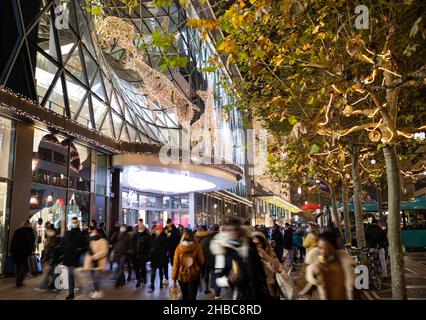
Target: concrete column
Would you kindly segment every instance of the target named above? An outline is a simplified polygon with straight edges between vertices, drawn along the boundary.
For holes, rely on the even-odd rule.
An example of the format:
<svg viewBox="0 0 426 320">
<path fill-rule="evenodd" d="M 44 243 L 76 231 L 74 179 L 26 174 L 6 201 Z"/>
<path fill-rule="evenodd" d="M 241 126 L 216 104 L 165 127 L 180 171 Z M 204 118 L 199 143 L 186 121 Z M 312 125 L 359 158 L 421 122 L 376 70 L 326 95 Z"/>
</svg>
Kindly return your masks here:
<svg viewBox="0 0 426 320">
<path fill-rule="evenodd" d="M 17 121 L 16 128 L 15 153 L 13 175 L 14 179 L 12 187 L 10 223 L 9 238 L 10 242 L 14 232 L 21 225 L 24 220 L 29 219 L 29 203 L 31 195 L 32 175 L 33 140 L 34 138 L 34 127 L 18 122 Z"/>
</svg>

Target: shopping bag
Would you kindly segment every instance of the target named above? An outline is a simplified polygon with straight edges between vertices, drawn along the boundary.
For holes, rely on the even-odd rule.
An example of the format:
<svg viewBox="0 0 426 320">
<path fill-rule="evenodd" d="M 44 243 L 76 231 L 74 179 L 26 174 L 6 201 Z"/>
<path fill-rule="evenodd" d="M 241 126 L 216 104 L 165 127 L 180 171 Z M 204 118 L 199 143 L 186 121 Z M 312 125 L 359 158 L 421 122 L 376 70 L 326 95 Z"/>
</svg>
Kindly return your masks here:
<svg viewBox="0 0 426 320">
<path fill-rule="evenodd" d="M 169 287 L 169 290 L 170 300 L 181 300 L 181 292 L 180 287 L 176 285 L 173 285 Z"/>
<path fill-rule="evenodd" d="M 37 255 L 35 255 L 34 257 L 36 269 L 37 274 L 38 273 L 42 273 L 42 263 L 40 257 Z"/>
<path fill-rule="evenodd" d="M 285 270 L 281 271 L 283 272 L 278 272 L 275 274 L 281 296 L 286 300 L 297 300 L 297 296 L 298 294 L 295 286 L 292 280 Z"/>
<path fill-rule="evenodd" d="M 32 275 L 36 275 L 37 271 L 36 270 L 35 256 L 32 255 L 27 258 L 28 272 L 28 273 Z"/>
</svg>

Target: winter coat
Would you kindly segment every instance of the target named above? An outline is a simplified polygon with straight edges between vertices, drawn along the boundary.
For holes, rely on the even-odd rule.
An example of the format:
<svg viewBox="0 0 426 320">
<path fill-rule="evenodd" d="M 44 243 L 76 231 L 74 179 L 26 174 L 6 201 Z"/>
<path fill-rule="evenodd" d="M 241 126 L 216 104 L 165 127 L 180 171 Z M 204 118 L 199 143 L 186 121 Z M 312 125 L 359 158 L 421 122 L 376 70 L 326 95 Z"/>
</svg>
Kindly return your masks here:
<svg viewBox="0 0 426 320">
<path fill-rule="evenodd" d="M 104 238 L 102 234 L 94 238 L 90 239 L 89 246 L 89 252 L 85 256 L 83 268 L 91 270 L 104 270 L 107 263 L 107 259 L 109 250 L 108 245 L 108 241 Z"/>
<path fill-rule="evenodd" d="M 292 249 L 294 244 L 293 243 L 293 230 L 290 226 L 289 228 L 285 229 L 284 234 L 284 248 L 288 250 L 290 250 Z"/>
<path fill-rule="evenodd" d="M 158 267 L 167 266 L 169 261 L 168 240 L 167 236 L 165 232 L 162 232 L 161 234 L 157 236 L 156 234 L 153 235 L 151 241 L 152 241 L 152 245 L 150 255 L 149 257 L 151 261 L 151 267 Z"/>
<path fill-rule="evenodd" d="M 294 231 L 293 234 L 293 245 L 296 247 L 302 247 L 303 241 L 302 234 L 298 231 Z"/>
<path fill-rule="evenodd" d="M 210 232 L 207 236 L 202 239 L 199 244 L 202 250 L 205 261 L 204 268 L 214 268 L 215 262 L 215 258 L 210 249 L 210 245 L 212 240 L 216 234 L 219 232 Z"/>
<path fill-rule="evenodd" d="M 204 264 L 204 257 L 202 251 L 200 247 L 197 243 L 188 241 L 182 241 L 178 246 L 175 251 L 173 265 L 172 280 L 178 280 L 184 282 L 189 282 L 194 280 L 199 277 L 202 268 Z M 188 256 L 192 257 L 193 265 L 189 268 L 191 273 L 187 274 L 183 274 L 182 271 L 185 268 L 182 264 L 182 259 L 184 256 Z"/>
<path fill-rule="evenodd" d="M 17 263 L 27 259 L 34 252 L 35 248 L 35 235 L 33 229 L 29 226 L 22 226 L 15 231 L 11 242 L 10 251 L 14 262 Z"/>
<path fill-rule="evenodd" d="M 172 259 L 173 258 L 175 251 L 180 242 L 181 238 L 181 235 L 178 229 L 173 225 L 172 224 L 172 228 L 169 233 L 168 231 L 166 234 L 167 236 L 167 244 L 169 255 Z"/>
<path fill-rule="evenodd" d="M 354 266 L 354 261 L 352 257 L 344 250 L 336 250 L 336 259 L 340 262 L 343 272 L 343 279 L 334 279 L 327 284 L 322 270 L 318 275 L 314 273 L 315 268 L 319 263 L 320 252 L 318 248 L 313 248 L 306 256 L 305 263 L 307 264 L 306 269 L 306 279 L 311 286 L 316 287 L 318 292 L 318 296 L 320 300 L 327 300 L 327 289 L 330 286 L 337 286 L 342 283 L 338 281 L 342 281 L 345 288 L 345 300 L 353 300 L 353 289 L 355 277 Z"/>
<path fill-rule="evenodd" d="M 42 262 L 44 262 L 48 264 L 49 265 L 54 265 L 59 264 L 62 258 L 62 254 L 60 242 L 59 238 L 56 234 L 52 236 L 46 236 L 44 247 L 42 254 Z"/>
<path fill-rule="evenodd" d="M 367 244 L 369 248 L 375 248 L 379 247 L 380 248 L 384 248 L 387 242 L 386 235 L 383 229 L 379 226 L 375 224 L 373 224 L 368 226 L 365 233 L 365 237 Z"/>
<path fill-rule="evenodd" d="M 133 239 L 134 257 L 136 259 L 148 259 L 149 253 L 150 255 L 151 243 L 151 237 L 147 230 L 142 231 L 144 232 L 137 232 L 133 235 Z"/>
<path fill-rule="evenodd" d="M 195 236 L 195 240 L 197 244 L 198 242 L 198 244 L 205 238 L 211 234 L 213 232 L 206 230 L 208 231 L 197 230 L 199 231 L 196 231 Z"/>
<path fill-rule="evenodd" d="M 117 236 L 117 242 L 115 243 L 114 250 L 115 255 L 119 256 L 121 255 L 125 255 L 129 258 L 133 253 L 133 246 L 132 239 L 129 233 L 127 232 L 120 232 Z"/>
<path fill-rule="evenodd" d="M 306 253 L 307 253 L 312 250 L 312 249 L 317 247 L 317 242 L 318 242 L 316 234 L 310 233 L 303 239 L 303 247 L 306 248 Z"/>
<path fill-rule="evenodd" d="M 66 232 L 64 237 L 62 241 L 62 249 L 64 257 L 63 258 L 63 264 L 66 266 L 80 266 L 80 257 L 87 249 L 88 244 L 85 237 L 84 233 L 78 228 L 72 229 Z"/>
<path fill-rule="evenodd" d="M 233 287 L 233 300 L 264 300 L 270 298 L 267 287 L 265 275 L 262 264 L 255 245 L 251 242 L 247 236 L 241 237 L 239 245 L 229 239 L 227 233 L 222 232 L 217 234 L 212 240 L 210 246 L 211 252 L 215 255 L 216 283 L 219 287 Z M 229 276 L 231 272 L 235 274 L 237 278 L 235 282 L 230 281 Z"/>
</svg>

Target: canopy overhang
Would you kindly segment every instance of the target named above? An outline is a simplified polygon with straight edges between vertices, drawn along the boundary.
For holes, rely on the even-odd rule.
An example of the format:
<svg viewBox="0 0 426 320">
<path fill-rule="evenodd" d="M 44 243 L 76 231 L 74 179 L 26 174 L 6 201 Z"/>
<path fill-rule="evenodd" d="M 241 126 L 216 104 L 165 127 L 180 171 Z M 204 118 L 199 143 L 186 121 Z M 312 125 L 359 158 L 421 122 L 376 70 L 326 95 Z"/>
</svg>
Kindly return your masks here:
<svg viewBox="0 0 426 320">
<path fill-rule="evenodd" d="M 259 199 L 267 202 L 268 203 L 276 205 L 276 206 L 284 209 L 292 213 L 298 213 L 302 211 L 296 206 L 288 202 L 280 197 L 274 195 L 272 196 L 268 196 L 258 197 Z"/>
</svg>

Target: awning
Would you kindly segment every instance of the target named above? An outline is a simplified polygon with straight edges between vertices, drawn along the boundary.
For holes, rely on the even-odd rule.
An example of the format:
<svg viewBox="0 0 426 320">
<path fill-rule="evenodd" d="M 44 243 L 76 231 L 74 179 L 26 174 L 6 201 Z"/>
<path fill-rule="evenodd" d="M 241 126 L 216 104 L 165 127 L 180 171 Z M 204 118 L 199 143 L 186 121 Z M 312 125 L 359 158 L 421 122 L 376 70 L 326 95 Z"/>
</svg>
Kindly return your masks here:
<svg viewBox="0 0 426 320">
<path fill-rule="evenodd" d="M 275 196 L 272 196 L 258 197 L 258 199 L 265 201 L 268 203 L 276 205 L 276 206 L 284 209 L 292 213 L 297 213 L 302 211 L 296 206 L 286 201 L 280 197 L 273 195 Z"/>
<path fill-rule="evenodd" d="M 426 210 L 426 197 L 421 197 L 423 198 L 418 198 L 412 201 L 401 201 L 401 210 Z M 368 204 L 364 203 L 363 202 L 361 206 L 363 211 L 368 212 L 377 212 L 379 211 L 377 203 Z M 387 202 L 383 202 L 382 207 L 382 208 L 386 212 L 388 207 Z M 354 207 L 353 203 L 349 203 L 349 211 L 354 211 Z M 338 208 L 338 210 L 343 211 L 343 207 L 341 204 Z"/>
<path fill-rule="evenodd" d="M 233 193 L 226 190 L 222 190 L 214 192 L 223 196 L 227 199 L 241 203 L 249 207 L 253 207 L 253 206 L 252 202 L 245 198 L 239 196 Z"/>
</svg>

